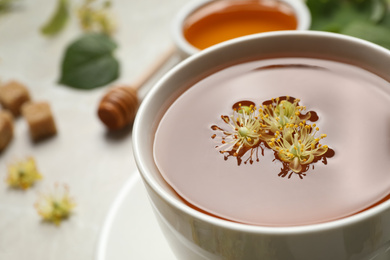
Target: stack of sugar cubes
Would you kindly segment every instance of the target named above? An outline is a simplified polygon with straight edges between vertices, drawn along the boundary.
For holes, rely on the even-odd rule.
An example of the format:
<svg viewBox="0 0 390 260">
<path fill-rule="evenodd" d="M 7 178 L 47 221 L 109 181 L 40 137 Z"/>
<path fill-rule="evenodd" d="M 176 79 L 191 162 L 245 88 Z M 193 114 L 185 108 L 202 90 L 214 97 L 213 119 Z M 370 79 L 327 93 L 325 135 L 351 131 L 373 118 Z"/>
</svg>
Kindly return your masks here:
<svg viewBox="0 0 390 260">
<path fill-rule="evenodd" d="M 3 85 L 0 85 L 0 102 L 2 109 L 0 112 L 0 152 L 2 152 L 8 145 L 11 141 L 14 135 L 14 125 L 13 120 L 20 115 L 25 119 L 29 127 L 30 136 L 34 142 L 50 136 L 55 135 L 57 131 L 53 115 L 51 111 L 50 106 L 47 102 L 35 102 L 31 100 L 30 94 L 26 86 L 16 81 L 11 81 Z"/>
</svg>

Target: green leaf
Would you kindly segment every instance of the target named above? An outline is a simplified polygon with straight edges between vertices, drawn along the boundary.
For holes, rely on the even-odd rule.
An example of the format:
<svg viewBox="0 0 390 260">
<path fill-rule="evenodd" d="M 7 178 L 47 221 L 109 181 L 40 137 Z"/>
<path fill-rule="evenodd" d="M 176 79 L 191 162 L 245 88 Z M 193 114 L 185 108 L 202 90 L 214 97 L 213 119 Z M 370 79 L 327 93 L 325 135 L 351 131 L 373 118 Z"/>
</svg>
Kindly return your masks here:
<svg viewBox="0 0 390 260">
<path fill-rule="evenodd" d="M 115 42 L 105 34 L 92 33 L 90 34 L 85 34 L 74 42 L 68 46 L 62 63 L 60 83 L 71 87 L 83 89 L 91 89 L 105 85 L 116 79 L 119 75 L 119 64 L 113 55 L 113 51 L 118 47 Z"/>
<path fill-rule="evenodd" d="M 60 32 L 65 26 L 69 18 L 69 4 L 68 0 L 58 0 L 57 5 L 56 11 L 54 12 L 52 16 L 47 22 L 41 29 L 41 32 L 45 35 L 51 36 L 56 34 Z"/>
<path fill-rule="evenodd" d="M 371 17 L 370 16 L 372 22 L 378 23 L 382 21 L 385 17 L 388 11 L 388 4 L 383 0 L 373 0 L 373 3 Z"/>
<path fill-rule="evenodd" d="M 386 26 L 390 28 L 390 0 L 389 0 L 387 6 L 388 4 L 388 8 L 386 13 L 380 24 L 384 26 Z"/>
<path fill-rule="evenodd" d="M 311 29 L 316 30 L 339 32 L 344 27 L 353 21 L 369 21 L 373 15 L 374 9 L 380 7 L 376 4 L 376 0 L 363 1 L 351 0 L 308 0 L 307 4 L 311 12 L 312 18 L 312 24 Z"/>
<path fill-rule="evenodd" d="M 8 11 L 10 9 L 11 9 L 13 2 L 15 2 L 15 0 L 0 0 L 0 13 Z"/>
<path fill-rule="evenodd" d="M 390 28 L 380 25 L 361 22 L 353 22 L 344 28 L 341 32 L 341 33 L 352 36 L 367 40 L 382 46 L 386 48 L 390 49 Z"/>
<path fill-rule="evenodd" d="M 389 0 L 307 0 L 307 6 L 309 7 L 312 17 L 312 22 L 311 29 L 314 30 L 327 31 L 345 34 L 357 37 L 374 42 L 387 48 L 389 48 L 390 26 L 390 7 Z"/>
</svg>

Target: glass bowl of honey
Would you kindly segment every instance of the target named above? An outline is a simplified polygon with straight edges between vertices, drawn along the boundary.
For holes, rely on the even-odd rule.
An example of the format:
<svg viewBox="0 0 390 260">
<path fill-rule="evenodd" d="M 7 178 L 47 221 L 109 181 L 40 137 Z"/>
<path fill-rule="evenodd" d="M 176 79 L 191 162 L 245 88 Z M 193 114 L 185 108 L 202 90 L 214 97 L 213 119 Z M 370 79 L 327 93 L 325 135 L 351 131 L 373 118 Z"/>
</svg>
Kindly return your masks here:
<svg viewBox="0 0 390 260">
<path fill-rule="evenodd" d="M 172 30 L 174 39 L 180 55 L 184 58 L 189 56 L 199 51 L 219 43 L 239 37 L 264 32 L 286 30 L 308 30 L 310 26 L 311 20 L 310 12 L 304 2 L 300 0 L 198 0 L 190 2 L 181 9 L 173 20 Z"/>
</svg>

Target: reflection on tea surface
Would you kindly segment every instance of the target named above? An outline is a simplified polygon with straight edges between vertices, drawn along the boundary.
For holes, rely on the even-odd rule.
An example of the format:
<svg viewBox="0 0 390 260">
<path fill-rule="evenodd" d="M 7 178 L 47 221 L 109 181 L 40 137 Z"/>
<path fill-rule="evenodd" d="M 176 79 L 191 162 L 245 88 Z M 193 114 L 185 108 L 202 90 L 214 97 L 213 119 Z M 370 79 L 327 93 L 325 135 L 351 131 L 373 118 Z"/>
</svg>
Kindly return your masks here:
<svg viewBox="0 0 390 260">
<path fill-rule="evenodd" d="M 154 150 L 156 164 L 162 175 L 175 191 L 189 203 L 213 215 L 234 221 L 262 226 L 292 226 L 326 222 L 354 214 L 376 203 L 388 195 L 390 180 L 386 170 L 390 167 L 390 148 L 387 141 L 390 134 L 390 84 L 382 78 L 355 66 L 333 61 L 307 58 L 276 58 L 242 63 L 221 70 L 199 81 L 178 98 L 165 113 L 156 132 Z"/>
</svg>

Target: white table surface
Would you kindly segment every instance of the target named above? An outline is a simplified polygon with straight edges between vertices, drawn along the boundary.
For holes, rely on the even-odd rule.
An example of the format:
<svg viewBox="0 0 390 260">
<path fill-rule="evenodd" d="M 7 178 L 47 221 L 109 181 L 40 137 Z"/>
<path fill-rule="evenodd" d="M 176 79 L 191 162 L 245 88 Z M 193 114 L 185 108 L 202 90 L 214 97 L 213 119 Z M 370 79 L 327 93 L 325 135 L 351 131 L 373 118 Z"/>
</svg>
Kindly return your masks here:
<svg viewBox="0 0 390 260">
<path fill-rule="evenodd" d="M 139 212 L 147 214 L 145 220 L 155 221 L 149 208 L 142 184 L 136 175 L 136 167 L 133 157 L 131 135 L 130 129 L 114 134 L 108 132 L 96 116 L 98 103 L 109 86 L 85 91 L 78 90 L 57 84 L 61 59 L 66 46 L 81 34 L 74 16 L 64 31 L 57 36 L 48 38 L 41 35 L 39 29 L 52 13 L 56 4 L 55 0 L 19 0 L 17 9 L 5 14 L 0 14 L 0 78 L 3 82 L 14 79 L 27 85 L 34 100 L 46 100 L 51 104 L 58 130 L 57 136 L 39 143 L 31 143 L 26 123 L 22 118 L 16 119 L 14 140 L 0 156 L 0 260 L 6 260 L 95 259 L 100 235 L 107 216 L 119 193 L 132 177 L 136 182 L 129 192 L 141 196 L 139 201 L 130 198 L 132 204 L 128 207 L 118 204 L 118 213 L 130 215 L 140 206 Z M 113 0 L 113 10 L 120 28 L 114 36 L 120 46 L 115 54 L 121 64 L 121 76 L 115 83 L 131 84 L 171 43 L 170 30 L 171 18 L 187 0 Z M 58 227 L 41 221 L 33 206 L 38 196 L 38 192 L 43 192 L 53 186 L 55 182 L 69 185 L 71 195 L 75 198 L 77 206 L 73 215 Z M 10 189 L 5 182 L 7 163 L 33 155 L 44 178 L 33 187 L 25 191 Z M 115 241 L 126 239 L 111 231 L 109 240 L 116 251 L 113 259 L 126 259 L 126 255 Z M 139 243 L 137 255 L 151 245 Z M 127 232 L 132 242 L 137 243 L 136 233 Z M 153 223 L 154 231 L 160 236 L 157 224 Z M 74 7 L 81 1 L 71 1 Z M 132 259 L 142 259 L 132 255 Z M 140 215 L 133 215 L 141 220 Z M 164 245 L 161 250 L 167 250 Z"/>
</svg>

